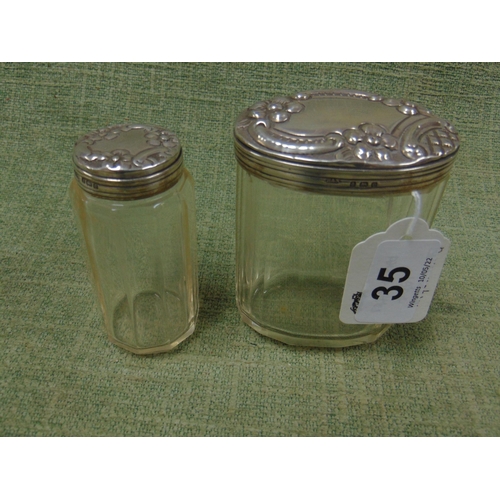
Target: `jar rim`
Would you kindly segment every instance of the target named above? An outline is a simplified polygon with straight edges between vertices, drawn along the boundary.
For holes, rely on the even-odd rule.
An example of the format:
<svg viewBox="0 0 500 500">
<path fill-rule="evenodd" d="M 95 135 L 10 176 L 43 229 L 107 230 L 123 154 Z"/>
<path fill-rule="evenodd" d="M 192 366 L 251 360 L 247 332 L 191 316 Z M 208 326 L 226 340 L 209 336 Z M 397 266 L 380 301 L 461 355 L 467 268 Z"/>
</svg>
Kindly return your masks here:
<svg viewBox="0 0 500 500">
<path fill-rule="evenodd" d="M 438 182 L 448 175 L 456 157 L 443 159 L 430 165 L 424 169 L 417 167 L 408 167 L 400 169 L 391 169 L 374 171 L 369 169 L 363 169 L 351 164 L 338 165 L 334 168 L 327 168 L 313 164 L 307 165 L 291 162 L 274 162 L 264 155 L 249 150 L 235 139 L 235 154 L 238 164 L 250 174 L 278 185 L 294 189 L 323 193 L 367 195 L 390 194 L 411 191 L 417 189 L 423 189 Z"/>
</svg>

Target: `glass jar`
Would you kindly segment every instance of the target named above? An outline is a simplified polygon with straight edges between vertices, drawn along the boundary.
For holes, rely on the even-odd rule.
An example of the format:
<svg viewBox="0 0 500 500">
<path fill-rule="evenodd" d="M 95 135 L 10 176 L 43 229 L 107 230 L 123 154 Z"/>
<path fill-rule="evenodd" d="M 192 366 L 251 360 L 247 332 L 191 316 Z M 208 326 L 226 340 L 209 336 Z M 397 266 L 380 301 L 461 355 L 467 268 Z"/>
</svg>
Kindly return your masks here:
<svg viewBox="0 0 500 500">
<path fill-rule="evenodd" d="M 182 151 L 177 137 L 166 129 L 148 125 L 126 124 L 113 126 L 89 133 L 76 142 L 73 155 L 75 176 L 70 186 L 70 194 L 74 211 L 87 251 L 91 272 L 110 341 L 123 348 L 138 354 L 149 354 L 171 350 L 194 332 L 198 309 L 198 295 L 194 195 L 193 179 L 183 165 Z"/>
<path fill-rule="evenodd" d="M 371 342 L 379 338 L 390 325 L 380 324 L 345 324 L 340 321 L 339 314 L 351 252 L 354 246 L 376 233 L 385 231 L 392 223 L 409 216 L 419 216 L 431 225 L 447 182 L 451 166 L 458 148 L 458 139 L 454 129 L 447 121 L 437 118 L 424 108 L 400 99 L 386 99 L 375 94 L 346 90 L 306 92 L 256 103 L 238 117 L 235 127 L 235 151 L 238 165 L 237 178 L 236 292 L 239 311 L 244 322 L 263 335 L 294 345 L 341 347 Z"/>
</svg>

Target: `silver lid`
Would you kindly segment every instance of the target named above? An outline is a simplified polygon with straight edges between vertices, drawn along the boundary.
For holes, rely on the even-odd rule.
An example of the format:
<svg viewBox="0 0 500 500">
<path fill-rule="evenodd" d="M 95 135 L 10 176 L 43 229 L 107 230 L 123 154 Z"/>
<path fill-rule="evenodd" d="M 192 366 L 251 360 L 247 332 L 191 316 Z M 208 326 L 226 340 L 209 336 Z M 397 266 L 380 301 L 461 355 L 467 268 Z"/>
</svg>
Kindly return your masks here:
<svg viewBox="0 0 500 500">
<path fill-rule="evenodd" d="M 237 159 L 243 167 L 258 176 L 287 186 L 318 191 L 373 192 L 389 192 L 420 188 L 435 182 L 448 173 L 459 146 L 458 135 L 450 123 L 433 115 L 426 109 L 401 99 L 391 99 L 369 93 L 350 90 L 323 90 L 298 93 L 289 97 L 281 97 L 257 103 L 246 110 L 238 117 L 235 127 L 235 146 Z"/>
<path fill-rule="evenodd" d="M 84 190 L 100 197 L 116 199 L 136 199 L 151 196 L 167 189 L 177 181 L 181 173 L 182 161 L 182 153 L 179 141 L 175 134 L 163 128 L 151 125 L 129 124 L 122 124 L 108 127 L 92 132 L 80 138 L 75 144 L 73 156 L 77 181 Z"/>
</svg>

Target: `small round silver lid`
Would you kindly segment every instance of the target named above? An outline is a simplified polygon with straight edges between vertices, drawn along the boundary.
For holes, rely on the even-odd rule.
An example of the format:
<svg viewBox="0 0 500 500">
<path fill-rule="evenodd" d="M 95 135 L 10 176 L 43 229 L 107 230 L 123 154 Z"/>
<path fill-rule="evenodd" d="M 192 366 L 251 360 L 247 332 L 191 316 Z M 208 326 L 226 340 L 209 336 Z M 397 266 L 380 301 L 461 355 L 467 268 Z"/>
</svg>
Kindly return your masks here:
<svg viewBox="0 0 500 500">
<path fill-rule="evenodd" d="M 75 175 L 80 186 L 86 191 L 96 196 L 115 199 L 136 199 L 151 196 L 167 189 L 177 181 L 181 173 L 182 161 L 182 153 L 179 141 L 175 134 L 163 128 L 152 125 L 130 124 L 120 124 L 93 131 L 77 140 L 74 147 L 73 156 Z"/>
<path fill-rule="evenodd" d="M 234 132 L 236 156 L 242 166 L 257 176 L 291 187 L 320 191 L 365 192 L 369 193 L 399 191 L 424 187 L 435 182 L 448 173 L 459 147 L 457 133 L 449 122 L 433 115 L 427 109 L 402 99 L 385 98 L 379 95 L 351 90 L 321 90 L 300 93 L 287 97 L 278 97 L 268 101 L 259 102 L 244 111 L 237 119 Z"/>
</svg>

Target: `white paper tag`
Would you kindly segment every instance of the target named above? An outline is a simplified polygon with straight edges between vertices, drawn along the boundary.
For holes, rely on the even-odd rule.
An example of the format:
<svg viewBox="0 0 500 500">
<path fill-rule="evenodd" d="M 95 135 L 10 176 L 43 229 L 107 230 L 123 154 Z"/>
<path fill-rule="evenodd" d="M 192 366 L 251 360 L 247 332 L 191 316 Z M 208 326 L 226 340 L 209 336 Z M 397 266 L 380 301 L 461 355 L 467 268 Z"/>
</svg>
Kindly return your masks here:
<svg viewBox="0 0 500 500">
<path fill-rule="evenodd" d="M 340 312 L 340 321 L 349 324 L 383 324 L 416 322 L 425 318 L 431 303 L 450 244 L 449 240 L 436 230 L 431 230 L 423 219 L 405 218 L 391 225 L 385 232 L 376 234 L 355 246 L 352 252 Z M 410 239 L 404 239 L 410 224 L 414 224 Z"/>
</svg>

